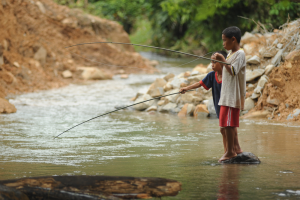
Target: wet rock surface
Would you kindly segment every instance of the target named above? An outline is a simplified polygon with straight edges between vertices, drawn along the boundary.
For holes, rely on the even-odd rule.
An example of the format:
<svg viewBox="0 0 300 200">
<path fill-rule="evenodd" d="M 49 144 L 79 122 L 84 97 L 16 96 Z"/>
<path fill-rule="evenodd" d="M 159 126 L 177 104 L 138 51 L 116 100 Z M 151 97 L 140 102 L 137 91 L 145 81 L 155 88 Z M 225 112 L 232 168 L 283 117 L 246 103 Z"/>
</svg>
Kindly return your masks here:
<svg viewBox="0 0 300 200">
<path fill-rule="evenodd" d="M 260 164 L 261 162 L 258 157 L 253 154 L 254 153 L 248 152 L 244 152 L 237 155 L 237 156 L 228 160 L 223 161 L 220 163 L 233 164 Z"/>
</svg>

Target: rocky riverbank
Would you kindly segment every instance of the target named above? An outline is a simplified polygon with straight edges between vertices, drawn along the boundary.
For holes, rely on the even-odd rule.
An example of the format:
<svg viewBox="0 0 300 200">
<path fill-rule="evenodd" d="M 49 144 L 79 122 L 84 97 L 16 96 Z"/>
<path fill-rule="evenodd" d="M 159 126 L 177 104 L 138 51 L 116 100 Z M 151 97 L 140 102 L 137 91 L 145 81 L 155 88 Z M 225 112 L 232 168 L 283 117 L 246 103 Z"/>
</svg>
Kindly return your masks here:
<svg viewBox="0 0 300 200">
<path fill-rule="evenodd" d="M 300 99 L 299 88 L 300 73 L 299 69 L 300 65 L 300 19 L 283 25 L 280 30 L 276 29 L 272 32 L 258 33 L 250 33 L 246 32 L 241 39 L 241 46 L 245 49 L 247 63 L 246 70 L 247 91 L 244 111 L 240 112 L 243 118 L 264 118 L 280 120 L 291 120 L 296 121 L 300 120 Z M 175 113 L 179 116 L 192 116 L 197 117 L 200 115 L 205 116 L 215 114 L 212 98 L 211 91 L 207 91 L 203 87 L 185 94 L 177 94 L 140 104 L 135 106 L 136 110 L 152 112 L 154 111 Z M 180 88 L 202 80 L 211 69 L 211 65 L 205 66 L 199 65 L 194 68 L 192 72 L 187 71 L 178 75 L 169 74 L 163 78 L 158 79 L 150 85 L 149 90 L 144 94 L 139 92 L 133 100 L 137 103 L 151 98 L 178 92 Z"/>
<path fill-rule="evenodd" d="M 139 72 L 151 73 L 155 71 L 150 61 L 145 59 L 135 52 L 132 46 L 107 44 L 101 44 L 87 45 L 69 48 L 64 47 L 80 43 L 93 42 L 104 42 L 108 41 L 130 43 L 128 35 L 118 23 L 86 14 L 79 10 L 58 5 L 52 1 L 48 0 L 23 0 L 19 1 L 5 0 L 0 1 L 0 26 L 1 24 L 0 36 L 0 113 L 7 113 L 14 112 L 17 110 L 10 108 L 4 98 L 8 95 L 60 87 L 68 84 L 72 82 L 81 82 L 87 80 L 111 79 L 114 74 L 141 73 Z"/>
</svg>

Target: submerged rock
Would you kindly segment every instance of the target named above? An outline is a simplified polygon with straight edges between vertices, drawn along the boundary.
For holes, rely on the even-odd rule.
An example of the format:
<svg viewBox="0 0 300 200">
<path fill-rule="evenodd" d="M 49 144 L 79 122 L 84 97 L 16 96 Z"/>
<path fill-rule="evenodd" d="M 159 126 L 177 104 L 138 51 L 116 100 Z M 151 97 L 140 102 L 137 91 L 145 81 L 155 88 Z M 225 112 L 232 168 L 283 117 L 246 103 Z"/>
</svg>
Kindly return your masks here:
<svg viewBox="0 0 300 200">
<path fill-rule="evenodd" d="M 244 152 L 237 155 L 237 156 L 228 160 L 223 161 L 220 163 L 233 164 L 260 164 L 261 162 L 258 157 L 253 154 L 254 153 L 248 152 Z"/>
</svg>

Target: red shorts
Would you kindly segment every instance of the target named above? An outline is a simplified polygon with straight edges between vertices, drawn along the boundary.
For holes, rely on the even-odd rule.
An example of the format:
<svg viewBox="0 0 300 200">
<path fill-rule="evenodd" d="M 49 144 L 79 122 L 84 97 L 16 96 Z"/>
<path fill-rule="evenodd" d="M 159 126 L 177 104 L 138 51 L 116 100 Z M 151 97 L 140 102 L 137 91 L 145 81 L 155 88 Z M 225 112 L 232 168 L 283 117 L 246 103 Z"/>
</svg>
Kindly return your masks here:
<svg viewBox="0 0 300 200">
<path fill-rule="evenodd" d="M 239 127 L 239 118 L 240 110 L 239 108 L 235 108 L 226 106 L 220 106 L 219 122 L 219 126 L 222 127 Z"/>
</svg>

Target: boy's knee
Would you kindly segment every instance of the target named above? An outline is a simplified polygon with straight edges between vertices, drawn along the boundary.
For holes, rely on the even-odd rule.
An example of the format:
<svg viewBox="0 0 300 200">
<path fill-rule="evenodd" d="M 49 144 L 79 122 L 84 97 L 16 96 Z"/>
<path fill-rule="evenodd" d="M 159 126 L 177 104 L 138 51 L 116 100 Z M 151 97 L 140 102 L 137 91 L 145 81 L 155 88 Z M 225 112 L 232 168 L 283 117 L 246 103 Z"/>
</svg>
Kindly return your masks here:
<svg viewBox="0 0 300 200">
<path fill-rule="evenodd" d="M 220 128 L 220 131 L 222 135 L 225 135 L 225 128 Z"/>
</svg>

